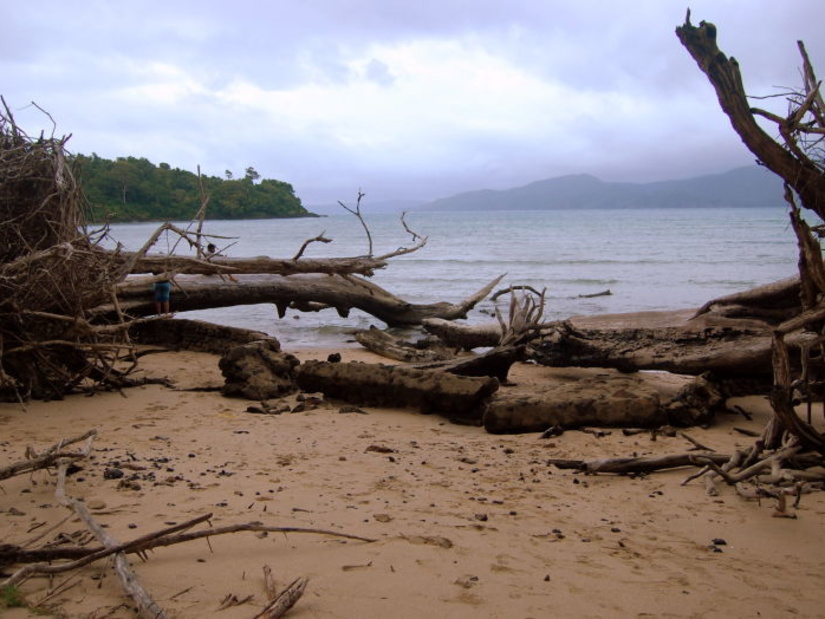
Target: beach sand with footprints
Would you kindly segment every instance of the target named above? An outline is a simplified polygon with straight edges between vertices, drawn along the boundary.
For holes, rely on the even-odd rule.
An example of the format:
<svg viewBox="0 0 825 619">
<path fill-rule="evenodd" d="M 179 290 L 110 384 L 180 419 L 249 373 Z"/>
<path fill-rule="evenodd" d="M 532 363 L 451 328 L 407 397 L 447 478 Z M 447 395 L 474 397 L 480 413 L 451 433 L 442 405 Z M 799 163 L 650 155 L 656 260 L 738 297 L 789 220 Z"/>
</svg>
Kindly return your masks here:
<svg viewBox="0 0 825 619">
<path fill-rule="evenodd" d="M 285 404 L 303 411 L 264 416 L 245 411 L 252 401 L 225 398 L 213 389 L 223 383 L 215 355 L 180 352 L 149 355 L 142 360 L 142 374 L 173 379 L 174 387 L 152 385 L 54 402 L 0 405 L 0 467 L 24 459 L 27 445 L 41 451 L 58 441 L 96 429 L 91 452 L 66 479 L 66 494 L 81 500 L 112 537 L 121 543 L 211 513 L 211 517 L 192 530 L 248 523 L 303 529 L 295 532 L 238 532 L 159 548 L 129 559 L 144 588 L 171 617 L 253 618 L 266 604 L 265 565 L 281 589 L 298 577 L 309 579 L 305 593 L 288 614 L 294 618 L 419 617 L 747 617 L 822 616 L 820 589 L 825 541 L 825 494 L 804 495 L 799 506 L 777 515 L 774 500 L 747 501 L 725 486 L 717 497 L 707 495 L 702 479 L 681 485 L 694 469 L 679 469 L 642 476 L 588 475 L 547 464 L 553 458 L 585 459 L 682 453 L 694 446 L 682 436 L 573 431 L 542 440 L 539 434 L 499 435 L 403 409 L 343 408 L 341 403 L 286 398 Z M 49 469 L 0 481 L 0 540 L 7 544 L 42 546 L 51 541 L 95 545 L 83 524 L 55 499 L 55 472 Z M 66 617 L 134 617 L 133 612 L 108 559 L 67 574 L 31 578 L 19 587 L 27 601 Z M 764 398 L 748 397 L 734 402 L 752 415 L 723 414 L 710 429 L 687 429 L 686 434 L 722 454 L 753 443 L 741 430 L 761 431 L 771 412 Z M 514 383 L 528 387 L 546 368 L 517 364 L 510 375 Z M 344 349 L 344 360 L 384 361 L 363 350 Z M 325 357 L 331 351 L 296 351 L 301 360 Z M 31 610 L 5 609 L 4 617 L 34 616 Z"/>
</svg>

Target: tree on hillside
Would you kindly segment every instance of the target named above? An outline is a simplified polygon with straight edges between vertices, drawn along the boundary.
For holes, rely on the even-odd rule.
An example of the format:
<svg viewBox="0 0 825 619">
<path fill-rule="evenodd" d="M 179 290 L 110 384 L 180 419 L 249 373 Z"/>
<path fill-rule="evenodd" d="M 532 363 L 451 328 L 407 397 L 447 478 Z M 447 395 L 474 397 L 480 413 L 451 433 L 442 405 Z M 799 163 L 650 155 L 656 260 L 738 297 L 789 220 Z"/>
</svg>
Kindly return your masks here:
<svg viewBox="0 0 825 619">
<path fill-rule="evenodd" d="M 145 158 L 121 157 L 112 162 L 93 153 L 91 156 L 75 155 L 68 159 L 77 166 L 81 184 L 92 208 L 91 218 L 96 220 L 123 221 L 185 221 L 199 209 L 200 183 L 211 197 L 208 216 L 212 218 L 248 218 L 303 217 L 312 215 L 304 207 L 290 184 L 280 180 L 265 179 L 251 166 L 246 169 L 245 176 L 236 180 L 228 169 L 224 177 L 199 177 L 191 172 L 175 168 L 164 162 L 156 166 Z"/>
</svg>

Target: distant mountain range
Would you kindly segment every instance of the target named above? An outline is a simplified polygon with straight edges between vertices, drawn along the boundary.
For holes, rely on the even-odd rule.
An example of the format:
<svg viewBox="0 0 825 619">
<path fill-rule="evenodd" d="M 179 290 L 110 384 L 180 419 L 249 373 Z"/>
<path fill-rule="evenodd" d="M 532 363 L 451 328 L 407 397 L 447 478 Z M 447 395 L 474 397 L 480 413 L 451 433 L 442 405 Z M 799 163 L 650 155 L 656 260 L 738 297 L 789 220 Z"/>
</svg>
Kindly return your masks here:
<svg viewBox="0 0 825 619">
<path fill-rule="evenodd" d="M 505 190 L 482 190 L 463 193 L 424 204 L 414 210 L 430 211 L 511 210 L 656 208 L 712 207 L 756 207 L 781 205 L 783 201 L 783 182 L 778 176 L 758 165 L 753 165 L 718 174 L 686 179 L 645 183 L 605 182 L 591 175 L 585 174 L 563 176 L 534 182 L 524 186 Z"/>
</svg>

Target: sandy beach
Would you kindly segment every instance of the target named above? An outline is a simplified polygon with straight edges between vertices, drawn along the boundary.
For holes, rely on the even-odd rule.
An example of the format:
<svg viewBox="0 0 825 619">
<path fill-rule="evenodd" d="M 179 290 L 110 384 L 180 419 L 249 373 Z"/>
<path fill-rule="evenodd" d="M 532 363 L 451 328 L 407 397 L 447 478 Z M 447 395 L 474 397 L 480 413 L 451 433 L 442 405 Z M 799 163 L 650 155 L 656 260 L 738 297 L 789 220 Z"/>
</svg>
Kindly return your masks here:
<svg viewBox="0 0 825 619">
<path fill-rule="evenodd" d="M 748 617 L 825 617 L 819 592 L 825 558 L 825 494 L 805 495 L 792 517 L 776 517 L 773 501 L 745 501 L 726 486 L 719 497 L 707 496 L 702 480 L 680 485 L 693 470 L 681 469 L 642 476 L 587 475 L 546 464 L 549 458 L 583 458 L 684 453 L 693 446 L 681 436 L 570 431 L 548 440 L 533 434 L 500 436 L 407 410 L 364 408 L 362 412 L 340 412 L 341 403 L 323 401 L 317 409 L 270 416 L 245 412 L 251 402 L 200 389 L 223 384 L 215 355 L 180 352 L 149 355 L 142 360 L 142 374 L 175 380 L 175 388 L 153 385 L 57 402 L 0 405 L 0 467 L 24 459 L 26 445 L 42 450 L 59 440 L 97 429 L 92 454 L 68 480 L 67 493 L 82 499 L 112 536 L 121 542 L 209 513 L 213 527 L 258 521 L 271 526 L 313 528 L 374 539 L 368 542 L 315 533 L 270 534 L 242 532 L 156 549 L 144 561 L 132 554 L 129 558 L 145 588 L 172 617 L 252 618 L 267 603 L 263 567 L 269 565 L 280 588 L 300 576 L 310 579 L 306 592 L 287 616 L 313 618 Z M 42 545 L 62 534 L 79 536 L 86 527 L 56 502 L 54 471 L 41 471 L 0 482 L 0 539 L 4 543 Z M 28 602 L 62 617 L 134 617 L 108 560 L 67 575 L 31 578 L 20 587 Z M 722 454 L 754 441 L 733 428 L 761 431 L 771 412 L 764 398 L 750 397 L 735 401 L 754 416 L 724 415 L 709 429 L 687 429 L 687 434 Z M 511 379 L 522 386 L 545 378 L 550 369 L 520 364 L 513 369 Z M 342 349 L 344 360 L 379 360 L 361 349 Z M 297 350 L 299 359 L 326 358 L 327 351 Z M 26 609 L 8 609 L 3 617 L 36 616 Z M 221 609 L 230 596 L 242 603 Z"/>
</svg>

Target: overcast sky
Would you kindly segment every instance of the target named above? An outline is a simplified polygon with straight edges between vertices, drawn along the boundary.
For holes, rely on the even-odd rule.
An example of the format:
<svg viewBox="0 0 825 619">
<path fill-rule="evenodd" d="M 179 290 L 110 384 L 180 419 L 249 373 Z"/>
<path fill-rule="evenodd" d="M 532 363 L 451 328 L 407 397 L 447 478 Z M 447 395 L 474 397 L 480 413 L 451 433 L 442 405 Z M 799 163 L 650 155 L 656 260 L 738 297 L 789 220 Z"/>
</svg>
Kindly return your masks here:
<svg viewBox="0 0 825 619">
<path fill-rule="evenodd" d="M 290 182 L 306 205 L 351 201 L 360 187 L 370 200 L 434 199 L 469 190 L 507 188 L 565 174 L 590 173 L 608 181 L 647 182 L 721 172 L 754 162 L 718 107 L 712 88 L 673 33 L 690 5 L 694 25 L 703 19 L 717 24 L 720 50 L 738 59 L 749 94 L 762 95 L 800 84 L 797 40 L 802 38 L 819 73 L 825 76 L 825 1 L 816 0 L 281 0 L 0 1 L 4 21 L 0 38 L 0 92 L 26 132 L 52 131 L 51 121 L 29 103 L 34 101 L 55 119 L 58 135 L 71 133 L 70 151 L 107 157 L 132 156 L 221 177 L 227 169 L 239 177 L 251 165 L 263 176 Z M 785 113 L 782 100 L 759 103 Z"/>
</svg>

